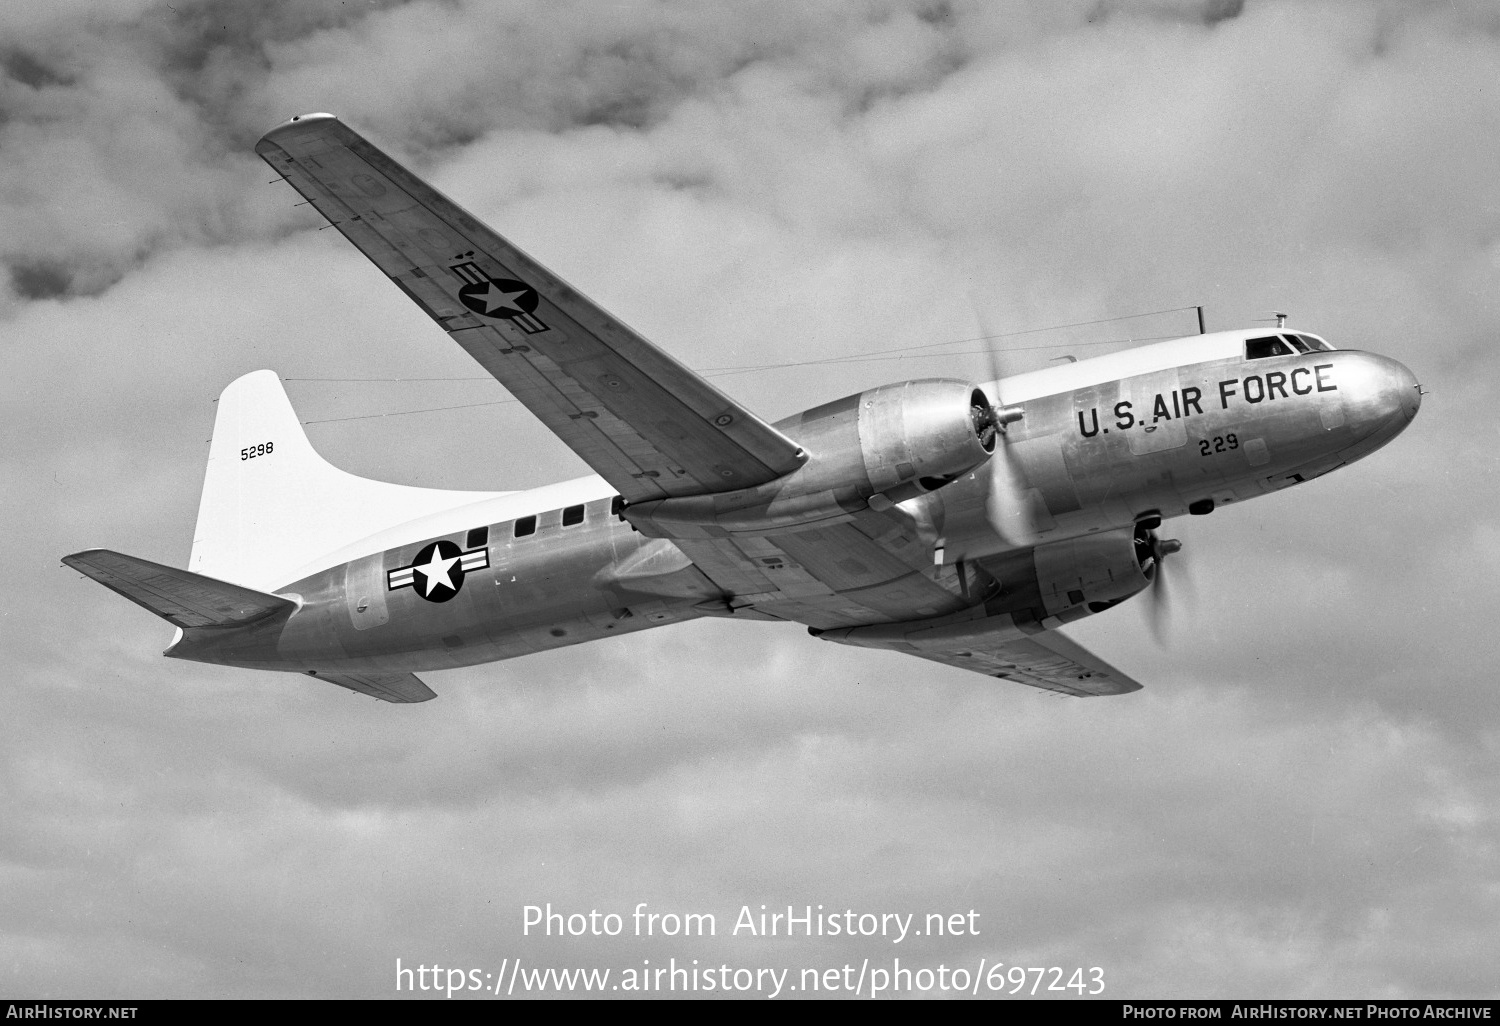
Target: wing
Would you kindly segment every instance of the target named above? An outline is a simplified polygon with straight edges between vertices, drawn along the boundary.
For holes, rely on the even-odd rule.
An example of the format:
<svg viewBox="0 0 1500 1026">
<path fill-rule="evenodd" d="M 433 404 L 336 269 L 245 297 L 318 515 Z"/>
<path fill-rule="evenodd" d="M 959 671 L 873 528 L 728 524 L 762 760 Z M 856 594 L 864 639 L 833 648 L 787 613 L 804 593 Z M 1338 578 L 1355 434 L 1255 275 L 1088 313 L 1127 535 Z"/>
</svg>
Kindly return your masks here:
<svg viewBox="0 0 1500 1026">
<path fill-rule="evenodd" d="M 819 638 L 855 646 L 899 651 L 956 667 L 1076 697 L 1096 697 L 1123 694 L 1142 689 L 1140 684 L 1055 630 L 1022 636 L 1009 632 L 974 630 L 912 629 L 917 625 L 891 625 L 821 632 Z"/>
<path fill-rule="evenodd" d="M 293 119 L 266 134 L 255 150 L 503 385 L 630 502 L 742 488 L 772 480 L 800 466 L 806 457 L 795 443 L 626 326 L 329 114 L 312 114 Z"/>
<path fill-rule="evenodd" d="M 791 472 L 807 458 L 797 444 L 605 312 L 331 115 L 317 114 L 296 118 L 265 135 L 256 151 L 480 363 L 629 501 L 747 488 Z M 835 627 L 887 618 L 899 607 L 918 608 L 948 599 L 939 586 L 921 576 L 931 557 L 903 533 L 903 525 L 868 512 L 819 531 L 772 539 L 681 541 L 681 547 L 740 609 L 752 605 L 773 616 Z"/>
<path fill-rule="evenodd" d="M 106 549 L 92 549 L 62 557 L 62 562 L 179 627 L 186 628 L 241 626 L 282 611 L 291 612 L 296 604 L 287 599 Z"/>
<path fill-rule="evenodd" d="M 308 671 L 309 676 L 388 702 L 398 704 L 411 704 L 423 702 L 436 698 L 436 694 L 413 673 L 379 672 L 341 673 L 317 671 Z"/>
</svg>

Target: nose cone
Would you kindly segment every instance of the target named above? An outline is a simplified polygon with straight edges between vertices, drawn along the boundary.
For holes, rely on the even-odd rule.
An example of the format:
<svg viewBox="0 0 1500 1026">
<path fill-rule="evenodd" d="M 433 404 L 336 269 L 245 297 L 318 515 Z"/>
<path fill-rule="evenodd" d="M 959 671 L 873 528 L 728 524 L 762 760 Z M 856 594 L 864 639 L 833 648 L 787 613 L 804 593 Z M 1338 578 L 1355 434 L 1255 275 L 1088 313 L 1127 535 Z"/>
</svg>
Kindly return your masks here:
<svg viewBox="0 0 1500 1026">
<path fill-rule="evenodd" d="M 1393 438 L 1411 422 L 1421 404 L 1420 386 L 1410 370 L 1398 361 L 1371 353 L 1348 353 L 1351 358 L 1339 366 L 1342 389 L 1350 426 L 1357 437 L 1378 446 Z"/>
<path fill-rule="evenodd" d="M 1406 422 L 1410 422 L 1415 416 L 1421 404 L 1421 387 L 1412 372 L 1402 364 L 1393 360 L 1388 360 L 1394 380 L 1393 385 L 1400 399 L 1401 410 Z"/>
<path fill-rule="evenodd" d="M 1383 356 L 1369 355 L 1375 371 L 1370 382 L 1372 389 L 1372 410 L 1383 426 L 1388 425 L 1401 429 L 1414 418 L 1421 401 L 1420 388 L 1413 373 L 1401 363 Z"/>
</svg>

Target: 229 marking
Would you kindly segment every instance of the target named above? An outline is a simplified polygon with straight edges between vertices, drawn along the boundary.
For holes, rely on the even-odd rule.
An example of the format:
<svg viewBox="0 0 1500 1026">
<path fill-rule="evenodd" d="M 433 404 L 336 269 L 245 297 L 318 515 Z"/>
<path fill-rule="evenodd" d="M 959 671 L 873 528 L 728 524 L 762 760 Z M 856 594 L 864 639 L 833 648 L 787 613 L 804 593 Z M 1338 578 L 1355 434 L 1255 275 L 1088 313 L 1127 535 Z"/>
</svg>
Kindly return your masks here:
<svg viewBox="0 0 1500 1026">
<path fill-rule="evenodd" d="M 243 461 L 261 456 L 270 455 L 274 449 L 274 442 L 267 441 L 253 446 L 241 449 L 241 460 Z"/>
<path fill-rule="evenodd" d="M 1236 434 L 1230 433 L 1224 436 L 1217 436 L 1212 439 L 1203 439 L 1199 441 L 1201 455 L 1206 456 L 1239 448 L 1239 442 Z"/>
</svg>

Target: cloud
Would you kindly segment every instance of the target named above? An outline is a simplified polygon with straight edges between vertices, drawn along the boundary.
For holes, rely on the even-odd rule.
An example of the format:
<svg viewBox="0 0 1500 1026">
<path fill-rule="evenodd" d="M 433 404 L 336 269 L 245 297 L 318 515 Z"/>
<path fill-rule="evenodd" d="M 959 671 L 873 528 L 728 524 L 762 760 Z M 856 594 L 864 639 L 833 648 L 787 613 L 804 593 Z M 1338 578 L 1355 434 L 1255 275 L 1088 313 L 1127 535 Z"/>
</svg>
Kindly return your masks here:
<svg viewBox="0 0 1500 1026">
<path fill-rule="evenodd" d="M 500 958 L 622 969 L 671 958 L 817 968 L 901 956 L 903 964 L 1103 966 L 1110 996 L 1472 996 L 1492 990 L 1497 846 L 1493 661 L 1487 602 L 1497 555 L 1495 428 L 1483 415 L 1495 385 L 1497 19 L 1491 4 L 1139 2 L 629 5 L 175 3 L 9 7 L 0 13 L 0 203 L 9 291 L 0 310 L 8 446 L 0 470 L 13 598 L 1 615 L 10 714 L 0 726 L 0 868 L 7 898 L 0 952 L 20 992 L 42 996 L 373 996 L 393 993 L 395 959 L 494 971 Z M 1290 310 L 1295 324 L 1402 359 L 1430 389 L 1420 416 L 1390 447 L 1328 478 L 1166 528 L 1181 537 L 1193 588 L 1175 590 L 1170 648 L 1156 648 L 1132 604 L 1077 625 L 1077 639 L 1149 685 L 1129 699 L 1072 703 L 899 657 L 823 644 L 786 625 L 700 622 L 431 677 L 439 701 L 397 710 L 299 678 L 160 660 L 166 627 L 55 563 L 60 554 L 100 543 L 181 566 L 189 547 L 215 395 L 232 377 L 267 365 L 281 372 L 320 452 L 355 473 L 441 488 L 531 487 L 584 472 L 581 464 L 493 383 L 471 361 L 267 171 L 250 150 L 259 134 L 295 112 L 334 109 L 654 340 L 698 368 L 780 364 L 975 336 L 981 319 L 1007 331 L 1204 302 L 1212 330 Z M 835 909 L 980 914 L 981 934 L 904 942 L 728 934 L 742 904 Z M 787 368 L 715 380 L 773 418 L 892 379 L 986 373 L 983 355 Z M 651 909 L 715 913 L 716 938 L 561 938 L 522 934 L 522 905 L 627 913 L 643 900 Z M 1035 337 L 1085 357 L 1109 340 L 1193 330 L 1184 313 Z M 1006 366 L 1029 370 L 1059 352 L 1016 348 Z M 444 406 L 466 409 L 369 419 L 365 415 Z"/>
</svg>

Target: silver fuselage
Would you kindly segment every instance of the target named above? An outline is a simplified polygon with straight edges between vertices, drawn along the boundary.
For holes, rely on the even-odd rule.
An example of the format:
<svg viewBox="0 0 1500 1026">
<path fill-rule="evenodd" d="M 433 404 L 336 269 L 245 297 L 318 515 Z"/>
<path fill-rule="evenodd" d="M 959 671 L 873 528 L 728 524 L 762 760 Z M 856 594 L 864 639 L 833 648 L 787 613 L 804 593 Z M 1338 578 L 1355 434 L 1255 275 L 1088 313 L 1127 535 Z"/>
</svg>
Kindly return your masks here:
<svg viewBox="0 0 1500 1026">
<path fill-rule="evenodd" d="M 926 562 L 908 561 L 886 581 L 812 613 L 799 606 L 736 607 L 671 540 L 648 537 L 612 508 L 613 490 L 599 478 L 574 483 L 568 507 L 535 506 L 518 515 L 524 495 L 504 499 L 505 519 L 487 519 L 484 504 L 473 506 L 475 521 L 456 533 L 419 536 L 322 569 L 274 590 L 298 603 L 295 612 L 246 627 L 188 629 L 166 653 L 176 657 L 264 669 L 425 670 L 494 661 L 708 615 L 797 620 L 820 630 L 939 616 L 962 610 L 976 602 L 964 566 L 945 565 L 942 552 L 961 552 L 1002 577 L 1008 549 L 987 516 L 992 460 L 945 486 L 897 504 L 921 533 Z M 1421 403 L 1415 379 L 1402 364 L 1367 352 L 1339 350 L 1255 359 L 1226 355 L 1222 336 L 1204 336 L 1001 380 L 982 388 L 1025 413 L 1004 438 L 1005 456 L 1022 471 L 1038 546 L 1238 502 L 1317 477 L 1367 455 L 1402 431 Z M 402 573 L 438 541 L 468 555 L 455 592 L 440 602 L 423 598 Z M 534 516 L 534 531 L 518 535 L 516 524 Z M 796 417 L 777 424 L 796 440 Z"/>
</svg>

